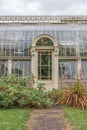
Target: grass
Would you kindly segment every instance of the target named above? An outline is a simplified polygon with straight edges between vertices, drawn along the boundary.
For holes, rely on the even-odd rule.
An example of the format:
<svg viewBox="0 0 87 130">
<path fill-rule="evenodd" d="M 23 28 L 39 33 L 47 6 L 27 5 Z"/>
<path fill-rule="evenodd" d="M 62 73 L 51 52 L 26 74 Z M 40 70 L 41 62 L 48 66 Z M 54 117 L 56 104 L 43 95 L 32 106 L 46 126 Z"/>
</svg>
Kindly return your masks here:
<svg viewBox="0 0 87 130">
<path fill-rule="evenodd" d="M 0 130 L 27 130 L 27 128 L 26 123 L 28 119 L 30 114 L 30 110 L 28 109 L 21 109 L 15 108 L 17 109 L 10 109 L 6 110 L 0 109 Z"/>
<path fill-rule="evenodd" d="M 73 108 L 67 108 L 65 109 L 66 117 L 67 117 L 69 122 L 71 123 L 73 130 L 87 130 L 87 110 L 80 110 Z"/>
</svg>

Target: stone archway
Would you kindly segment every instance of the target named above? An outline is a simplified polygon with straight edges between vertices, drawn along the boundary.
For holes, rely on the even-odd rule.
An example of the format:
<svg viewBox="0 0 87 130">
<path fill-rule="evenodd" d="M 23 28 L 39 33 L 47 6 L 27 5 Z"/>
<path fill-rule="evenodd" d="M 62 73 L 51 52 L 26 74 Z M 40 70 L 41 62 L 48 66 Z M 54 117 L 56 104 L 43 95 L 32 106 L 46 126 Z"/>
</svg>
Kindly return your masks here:
<svg viewBox="0 0 87 130">
<path fill-rule="evenodd" d="M 33 44 L 32 42 L 32 46 L 36 46 L 37 41 L 40 39 L 45 37 L 50 39 L 53 43 L 54 45 L 52 46 L 58 46 L 57 41 L 55 41 L 53 37 L 47 34 L 42 34 L 40 35 L 34 39 Z"/>
<path fill-rule="evenodd" d="M 41 82 L 45 83 L 45 87 L 47 90 L 51 90 L 53 88 L 58 88 L 58 48 L 59 50 L 57 43 L 51 36 L 47 35 L 43 34 L 45 35 L 41 35 L 36 38 L 33 42 L 31 50 L 32 60 L 31 69 L 32 67 L 32 72 L 36 78 L 35 79 L 34 87 L 38 86 L 37 85 L 37 82 Z"/>
</svg>

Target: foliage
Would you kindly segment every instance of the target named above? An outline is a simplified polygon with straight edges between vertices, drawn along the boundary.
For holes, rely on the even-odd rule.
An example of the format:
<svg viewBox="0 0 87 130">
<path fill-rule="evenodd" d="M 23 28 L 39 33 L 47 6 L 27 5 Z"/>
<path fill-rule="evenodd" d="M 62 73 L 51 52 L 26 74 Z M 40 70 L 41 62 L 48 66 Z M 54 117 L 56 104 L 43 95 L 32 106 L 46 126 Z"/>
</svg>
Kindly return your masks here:
<svg viewBox="0 0 87 130">
<path fill-rule="evenodd" d="M 84 87 L 82 83 L 78 80 L 76 84 L 74 86 L 68 87 L 62 90 L 63 92 L 63 94 L 62 94 L 60 99 L 56 102 L 56 105 L 64 105 L 78 108 L 83 109 L 87 109 L 87 89 L 85 88 Z"/>
<path fill-rule="evenodd" d="M 18 84 L 19 84 L 23 86 L 26 86 L 29 80 L 29 76 L 28 78 L 17 77 L 17 75 L 15 74 L 11 74 L 11 75 L 4 77 L 6 76 L 1 77 L 1 81 L 2 79 L 5 83 Z"/>
<path fill-rule="evenodd" d="M 46 93 L 43 89 L 43 83 L 38 83 L 38 85 L 36 89 L 31 87 L 27 87 L 26 84 L 27 86 L 28 79 L 17 77 L 15 75 L 11 75 L 6 77 L 4 78 L 5 77 L 1 77 L 0 82 L 1 80 L 0 85 L 0 107 L 7 108 L 16 107 L 14 106 L 25 107 L 30 107 L 43 108 L 50 107 L 52 103 L 51 103 L 50 99 L 46 97 Z"/>
<path fill-rule="evenodd" d="M 67 108 L 66 106 L 65 111 L 65 115 L 72 126 L 73 130 L 87 130 L 87 110 L 83 110 L 85 111 L 73 108 Z"/>
<path fill-rule="evenodd" d="M 59 89 L 57 89 L 53 88 L 51 92 L 50 90 L 47 94 L 47 98 L 48 96 L 54 104 L 59 100 L 62 94 L 62 91 Z"/>
<path fill-rule="evenodd" d="M 46 97 L 46 92 L 44 92 L 43 87 L 43 83 L 38 83 L 37 89 L 31 88 L 30 87 L 27 91 L 27 89 L 22 91 L 21 95 L 22 93 L 22 95 L 20 99 L 18 101 L 19 105 L 22 107 L 26 106 L 38 108 L 46 108 L 51 106 L 52 104 L 52 103 L 49 98 Z"/>
<path fill-rule="evenodd" d="M 8 109 L 4 110 L 0 109 L 0 130 L 27 130 L 27 128 L 26 123 L 29 117 L 30 117 L 30 113 L 31 113 L 30 109 L 20 109 L 17 108 L 13 109 L 8 110 L 10 109 Z"/>
<path fill-rule="evenodd" d="M 11 75 L 6 77 L 1 77 L 0 80 L 0 107 L 7 108 L 16 107 L 14 106 L 21 107 L 27 107 L 44 108 L 51 107 L 53 105 L 64 105 L 78 108 L 83 109 L 87 109 L 87 91 L 84 87 L 80 81 L 76 81 L 78 82 L 76 84 L 69 87 L 67 87 L 60 89 L 53 89 L 52 91 L 46 92 L 44 87 L 44 83 L 38 83 L 37 87 L 36 88 L 28 87 L 27 83 L 29 83 L 29 78 L 26 78 L 18 77 L 15 75 Z"/>
</svg>

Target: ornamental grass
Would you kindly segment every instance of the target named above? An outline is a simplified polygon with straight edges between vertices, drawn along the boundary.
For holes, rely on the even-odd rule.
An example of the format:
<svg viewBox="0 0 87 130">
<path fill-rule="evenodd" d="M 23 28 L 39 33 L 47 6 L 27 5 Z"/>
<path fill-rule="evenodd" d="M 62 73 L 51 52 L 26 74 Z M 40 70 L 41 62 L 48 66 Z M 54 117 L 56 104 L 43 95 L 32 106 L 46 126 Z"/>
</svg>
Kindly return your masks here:
<svg viewBox="0 0 87 130">
<path fill-rule="evenodd" d="M 87 109 L 87 90 L 79 80 L 78 80 L 76 84 L 71 86 L 71 87 L 64 88 L 62 91 L 63 92 L 60 98 L 56 103 L 56 105 L 63 105 L 77 108 L 85 110 L 83 109 Z"/>
</svg>

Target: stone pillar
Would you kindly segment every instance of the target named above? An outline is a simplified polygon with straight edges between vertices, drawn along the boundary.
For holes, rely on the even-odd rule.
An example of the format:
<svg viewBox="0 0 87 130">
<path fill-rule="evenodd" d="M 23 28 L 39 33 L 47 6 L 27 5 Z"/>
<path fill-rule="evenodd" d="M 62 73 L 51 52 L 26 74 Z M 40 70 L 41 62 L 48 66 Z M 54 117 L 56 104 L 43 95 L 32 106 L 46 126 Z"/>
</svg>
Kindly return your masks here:
<svg viewBox="0 0 87 130">
<path fill-rule="evenodd" d="M 56 47 L 58 46 L 54 47 L 54 51 L 53 60 L 53 69 L 52 67 L 53 71 L 53 86 L 54 88 L 58 88 L 58 56 L 59 50 L 58 52 L 58 47 Z"/>
<path fill-rule="evenodd" d="M 31 64 L 31 73 L 33 74 L 34 78 L 34 82 L 33 87 L 36 87 L 36 81 L 37 83 L 36 79 L 37 81 L 36 75 L 37 77 L 37 54 L 34 46 L 32 46 L 31 51 L 31 57 L 32 55 Z"/>
<path fill-rule="evenodd" d="M 81 63 L 81 59 L 78 59 L 78 79 L 82 79 L 82 70 Z"/>
<path fill-rule="evenodd" d="M 8 61 L 8 75 L 12 74 L 12 60 L 10 58 Z"/>
</svg>

